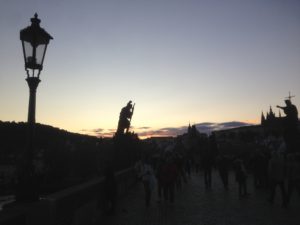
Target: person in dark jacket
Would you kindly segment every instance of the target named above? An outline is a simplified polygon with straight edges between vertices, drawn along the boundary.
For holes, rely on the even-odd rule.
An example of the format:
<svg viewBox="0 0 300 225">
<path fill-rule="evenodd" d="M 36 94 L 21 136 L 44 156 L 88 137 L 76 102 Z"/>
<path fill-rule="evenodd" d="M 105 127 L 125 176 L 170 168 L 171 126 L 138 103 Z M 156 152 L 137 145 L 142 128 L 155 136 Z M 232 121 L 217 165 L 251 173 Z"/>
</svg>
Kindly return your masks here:
<svg viewBox="0 0 300 225">
<path fill-rule="evenodd" d="M 244 197 L 250 194 L 247 191 L 247 174 L 243 161 L 244 160 L 238 159 L 235 162 L 235 167 L 236 181 L 238 182 L 239 186 L 239 195 L 240 197 Z"/>
</svg>

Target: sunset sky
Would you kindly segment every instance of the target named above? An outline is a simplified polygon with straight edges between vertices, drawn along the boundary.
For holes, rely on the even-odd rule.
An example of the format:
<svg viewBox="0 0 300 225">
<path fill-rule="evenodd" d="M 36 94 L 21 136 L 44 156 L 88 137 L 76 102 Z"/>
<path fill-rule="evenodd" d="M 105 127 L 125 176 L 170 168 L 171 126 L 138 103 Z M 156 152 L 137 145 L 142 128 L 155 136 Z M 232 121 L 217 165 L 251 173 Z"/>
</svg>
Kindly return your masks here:
<svg viewBox="0 0 300 225">
<path fill-rule="evenodd" d="M 280 111 L 274 107 L 283 104 L 290 91 L 296 97 L 291 100 L 299 109 L 300 105 L 300 1 L 296 0 L 89 0 L 85 1 L 73 0 L 0 0 L 0 66 L 0 121 L 27 121 L 29 90 L 25 80 L 26 76 L 19 34 L 20 30 L 30 25 L 30 18 L 37 12 L 41 21 L 41 26 L 54 37 L 48 47 L 37 95 L 36 121 L 73 132 L 88 133 L 95 131 L 106 133 L 116 129 L 121 108 L 130 100 L 136 103 L 132 124 L 134 132 L 158 130 L 167 127 L 181 127 L 189 124 L 211 122 L 217 123 L 235 121 L 258 123 L 262 111 L 266 112 L 271 105 L 276 114 Z"/>
</svg>

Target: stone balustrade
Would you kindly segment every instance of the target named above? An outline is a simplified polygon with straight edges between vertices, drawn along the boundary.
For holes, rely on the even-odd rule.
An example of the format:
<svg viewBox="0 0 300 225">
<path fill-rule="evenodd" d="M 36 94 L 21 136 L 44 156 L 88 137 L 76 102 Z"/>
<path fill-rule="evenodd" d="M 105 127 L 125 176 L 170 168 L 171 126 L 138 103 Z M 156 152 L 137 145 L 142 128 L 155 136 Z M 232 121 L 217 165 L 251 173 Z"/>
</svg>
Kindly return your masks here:
<svg viewBox="0 0 300 225">
<path fill-rule="evenodd" d="M 0 224 L 3 225 L 51 225 L 86 225 L 93 224 L 100 218 L 103 213 L 104 199 L 104 177 L 102 177 L 60 191 L 47 196 L 39 201 L 38 202 L 17 204 L 0 212 Z M 136 181 L 135 171 L 132 168 L 120 171 L 115 174 L 115 175 L 118 186 L 118 196 L 124 195 Z"/>
</svg>

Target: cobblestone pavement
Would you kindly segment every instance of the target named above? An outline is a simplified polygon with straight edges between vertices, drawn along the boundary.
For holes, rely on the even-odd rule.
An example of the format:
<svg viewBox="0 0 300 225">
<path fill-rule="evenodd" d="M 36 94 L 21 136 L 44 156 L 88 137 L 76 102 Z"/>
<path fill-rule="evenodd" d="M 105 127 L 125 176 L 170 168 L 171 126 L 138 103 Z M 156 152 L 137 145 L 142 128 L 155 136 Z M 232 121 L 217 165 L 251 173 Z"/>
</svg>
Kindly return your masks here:
<svg viewBox="0 0 300 225">
<path fill-rule="evenodd" d="M 248 178 L 248 187 L 250 195 L 244 198 L 239 198 L 238 193 L 238 187 L 234 179 L 234 174 L 230 174 L 229 191 L 224 190 L 218 175 L 215 171 L 213 177 L 212 190 L 205 190 L 202 174 L 193 174 L 186 185 L 184 184 L 182 190 L 176 191 L 175 200 L 174 204 L 167 202 L 157 203 L 157 192 L 153 193 L 150 207 L 146 208 L 144 200 L 144 194 L 141 182 L 131 190 L 126 196 L 119 200 L 116 215 L 108 217 L 102 218 L 99 224 L 112 225 L 300 225 L 300 196 L 294 191 L 291 202 L 288 208 L 282 208 L 279 190 L 277 190 L 273 206 L 267 200 L 268 190 L 254 189 L 252 179 Z"/>
</svg>

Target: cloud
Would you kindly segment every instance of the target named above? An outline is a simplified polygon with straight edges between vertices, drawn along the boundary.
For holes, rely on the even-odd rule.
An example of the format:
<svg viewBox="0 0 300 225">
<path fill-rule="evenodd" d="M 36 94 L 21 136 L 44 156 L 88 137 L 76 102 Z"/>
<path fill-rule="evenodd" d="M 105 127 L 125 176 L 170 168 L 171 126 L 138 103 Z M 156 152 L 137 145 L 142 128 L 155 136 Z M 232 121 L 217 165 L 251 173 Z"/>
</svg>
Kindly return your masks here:
<svg viewBox="0 0 300 225">
<path fill-rule="evenodd" d="M 252 125 L 252 124 L 241 122 L 235 121 L 231 121 L 233 122 L 215 123 L 203 123 L 195 124 L 196 127 L 200 132 L 205 133 L 210 133 L 213 131 L 219 130 L 223 130 L 235 128 L 240 127 Z"/>
<path fill-rule="evenodd" d="M 100 128 L 95 129 L 91 130 L 96 133 L 100 133 L 104 131 L 104 129 Z"/>
<path fill-rule="evenodd" d="M 145 126 L 143 127 L 138 127 L 134 129 L 144 130 L 148 130 L 152 128 L 150 127 Z"/>
<path fill-rule="evenodd" d="M 198 124 L 196 125 L 205 126 L 212 126 L 217 123 L 205 122 L 203 123 Z"/>
<path fill-rule="evenodd" d="M 177 136 L 186 132 L 187 128 L 188 127 L 165 127 L 167 128 L 163 128 L 155 130 L 151 130 L 140 132 L 138 132 L 138 135 L 142 137 L 160 136 Z"/>
<path fill-rule="evenodd" d="M 106 129 L 110 132 L 115 132 L 117 130 L 115 129 Z"/>
<path fill-rule="evenodd" d="M 99 137 L 112 137 L 114 134 L 116 130 L 114 129 L 106 129 L 100 128 L 97 128 L 93 129 L 83 129 L 80 131 L 88 135 L 91 135 Z"/>
</svg>

